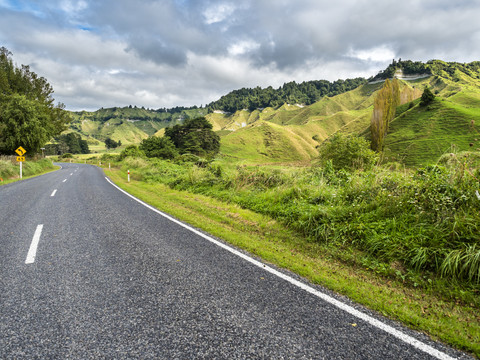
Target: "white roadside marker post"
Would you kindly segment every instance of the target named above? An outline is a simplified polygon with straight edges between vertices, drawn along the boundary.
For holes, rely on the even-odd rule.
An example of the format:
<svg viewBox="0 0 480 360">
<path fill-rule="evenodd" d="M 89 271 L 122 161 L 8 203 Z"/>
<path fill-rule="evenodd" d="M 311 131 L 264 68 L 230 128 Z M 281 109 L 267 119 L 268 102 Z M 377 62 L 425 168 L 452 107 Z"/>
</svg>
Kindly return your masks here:
<svg viewBox="0 0 480 360">
<path fill-rule="evenodd" d="M 111 170 L 111 166 L 109 162 L 109 170 Z"/>
<path fill-rule="evenodd" d="M 127 171 L 128 175 L 128 182 L 130 182 L 130 171 L 129 170 Z"/>
</svg>

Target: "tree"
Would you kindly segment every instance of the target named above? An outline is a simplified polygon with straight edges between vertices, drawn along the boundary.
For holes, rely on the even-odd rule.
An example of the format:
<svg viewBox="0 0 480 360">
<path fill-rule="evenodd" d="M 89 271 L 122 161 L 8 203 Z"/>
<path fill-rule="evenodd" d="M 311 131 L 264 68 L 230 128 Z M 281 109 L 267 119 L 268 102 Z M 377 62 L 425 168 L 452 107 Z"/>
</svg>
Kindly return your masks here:
<svg viewBox="0 0 480 360">
<path fill-rule="evenodd" d="M 383 148 L 384 138 L 388 130 L 389 123 L 395 117 L 396 108 L 400 103 L 400 97 L 399 84 L 397 78 L 392 81 L 387 79 L 384 85 L 377 95 L 374 101 L 374 109 L 371 122 L 372 149 L 376 151 L 382 151 Z"/>
<path fill-rule="evenodd" d="M 165 129 L 165 136 L 171 139 L 172 142 L 181 154 L 188 153 L 194 154 L 200 156 L 213 156 L 217 154 L 220 148 L 220 138 L 212 129 L 212 125 L 208 120 L 203 117 L 199 117 L 194 119 L 187 119 L 183 125 L 177 125 Z"/>
<path fill-rule="evenodd" d="M 54 136 L 59 134 L 66 129 L 66 125 L 70 120 L 70 116 L 64 109 L 64 104 L 53 105 L 54 100 L 52 96 L 53 90 L 45 78 L 39 76 L 30 70 L 29 66 L 22 65 L 20 68 L 14 65 L 11 57 L 12 53 L 2 46 L 0 50 L 0 131 L 0 154 L 13 154 L 15 149 L 20 145 L 24 147 L 29 155 L 40 152 L 40 148 Z"/>
<path fill-rule="evenodd" d="M 0 120 L 2 130 L 0 134 L 0 153 L 7 154 L 14 154 L 14 150 L 20 145 L 26 149 L 28 153 L 35 153 L 40 152 L 40 148 L 49 140 L 52 133 L 49 122 L 48 111 L 45 106 L 38 102 L 27 99 L 25 95 L 14 94 L 3 98 L 0 107 Z"/>
<path fill-rule="evenodd" d="M 420 106 L 426 106 L 433 102 L 435 98 L 435 96 L 430 90 L 427 86 L 426 86 L 420 100 Z"/>
<path fill-rule="evenodd" d="M 175 146 L 173 142 L 167 137 L 161 137 L 153 136 L 146 139 L 144 139 L 140 145 L 140 149 L 144 152 L 147 157 L 156 157 L 166 159 L 173 159 L 179 155 L 178 151 Z"/>
<path fill-rule="evenodd" d="M 117 142 L 112 139 L 108 137 L 107 137 L 105 141 L 105 145 L 107 149 L 116 148 L 120 146 L 121 146 L 121 141 L 119 141 Z"/>
</svg>

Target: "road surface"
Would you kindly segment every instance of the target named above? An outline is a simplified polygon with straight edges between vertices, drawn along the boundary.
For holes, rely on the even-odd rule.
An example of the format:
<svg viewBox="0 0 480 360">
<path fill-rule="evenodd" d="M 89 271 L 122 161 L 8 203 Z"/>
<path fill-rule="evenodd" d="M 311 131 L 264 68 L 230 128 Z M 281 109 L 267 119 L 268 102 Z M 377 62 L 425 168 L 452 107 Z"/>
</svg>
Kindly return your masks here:
<svg viewBox="0 0 480 360">
<path fill-rule="evenodd" d="M 266 266 L 213 238 L 150 209 L 118 189 L 107 180 L 102 170 L 90 165 L 62 163 L 62 169 L 49 174 L 0 187 L 0 359 L 125 359 L 181 359 L 204 358 L 229 359 L 447 359 L 468 357 L 429 339 L 425 336 L 402 327 L 319 287 L 313 286 L 295 275 Z"/>
</svg>

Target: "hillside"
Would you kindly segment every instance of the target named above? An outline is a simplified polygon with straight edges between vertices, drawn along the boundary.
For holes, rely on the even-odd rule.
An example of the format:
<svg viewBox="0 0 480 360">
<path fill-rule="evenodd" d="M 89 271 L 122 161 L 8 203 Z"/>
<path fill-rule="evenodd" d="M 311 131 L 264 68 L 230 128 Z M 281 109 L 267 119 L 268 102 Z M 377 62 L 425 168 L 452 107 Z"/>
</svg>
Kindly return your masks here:
<svg viewBox="0 0 480 360">
<path fill-rule="evenodd" d="M 480 136 L 480 67 L 474 63 L 465 65 L 439 62 L 433 63 L 433 75 L 427 79 L 412 82 L 418 87 L 429 86 L 436 95 L 435 101 L 427 107 L 420 106 L 416 100 L 412 105 L 407 104 L 397 108 L 397 115 L 391 123 L 385 142 L 385 161 L 397 161 L 409 166 L 419 166 L 436 163 L 442 154 L 476 150 L 480 147 L 478 140 Z"/>
<path fill-rule="evenodd" d="M 222 140 L 221 153 L 237 158 L 241 158 L 255 162 L 284 161 L 308 161 L 318 156 L 317 146 L 334 133 L 338 131 L 349 133 L 359 133 L 366 130 L 369 126 L 375 92 L 383 85 L 379 84 L 372 85 L 365 84 L 354 90 L 332 97 L 325 97 L 310 106 L 301 106 L 284 104 L 276 110 L 270 107 L 262 110 L 258 109 L 253 111 L 241 110 L 232 114 L 218 113 L 208 114 L 207 118 L 213 123 L 214 129 L 222 133 Z"/>
</svg>

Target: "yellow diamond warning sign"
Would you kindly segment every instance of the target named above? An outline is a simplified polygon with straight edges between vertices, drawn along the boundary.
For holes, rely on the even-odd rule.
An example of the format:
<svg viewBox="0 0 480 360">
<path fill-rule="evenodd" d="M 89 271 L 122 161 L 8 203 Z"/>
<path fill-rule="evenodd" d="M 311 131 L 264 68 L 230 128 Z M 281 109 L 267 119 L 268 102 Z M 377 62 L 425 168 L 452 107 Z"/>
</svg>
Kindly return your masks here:
<svg viewBox="0 0 480 360">
<path fill-rule="evenodd" d="M 21 157 L 26 153 L 26 150 L 22 147 L 21 146 L 19 147 L 14 151 Z M 18 159 L 17 157 L 17 161 L 19 161 Z"/>
</svg>

